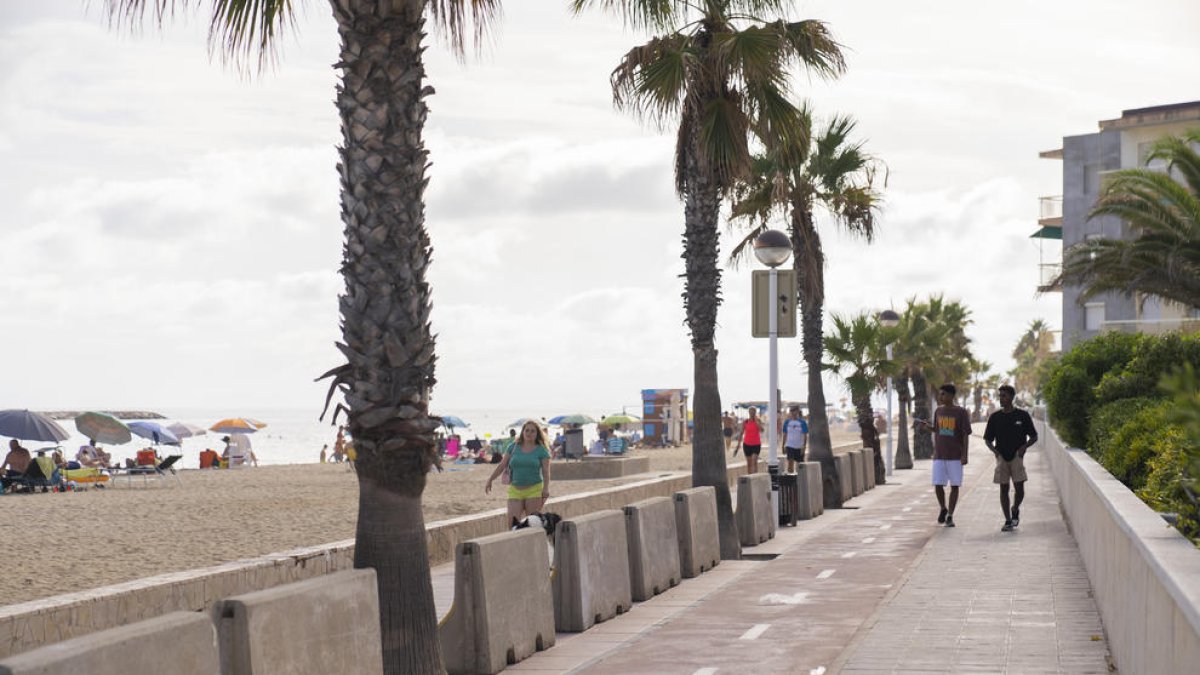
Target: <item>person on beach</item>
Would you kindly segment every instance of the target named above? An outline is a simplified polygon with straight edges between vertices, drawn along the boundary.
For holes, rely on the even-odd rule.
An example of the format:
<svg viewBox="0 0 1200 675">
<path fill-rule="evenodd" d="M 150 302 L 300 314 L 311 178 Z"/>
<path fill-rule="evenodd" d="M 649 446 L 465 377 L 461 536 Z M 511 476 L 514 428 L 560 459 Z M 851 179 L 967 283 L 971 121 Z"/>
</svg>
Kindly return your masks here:
<svg viewBox="0 0 1200 675">
<path fill-rule="evenodd" d="M 84 467 L 90 468 L 95 467 L 107 468 L 111 462 L 111 456 L 98 447 L 94 440 L 89 439 L 88 444 L 80 446 L 75 459 Z"/>
<path fill-rule="evenodd" d="M 1014 407 L 1015 388 L 1006 384 L 998 387 L 998 397 L 1001 408 L 989 416 L 984 434 L 985 443 L 997 458 L 993 481 L 1000 486 L 1000 502 L 1005 521 L 1001 531 L 1009 532 L 1019 525 L 1019 510 L 1024 498 L 1024 487 L 1027 477 L 1023 461 L 1027 449 L 1039 439 L 1032 419 L 1028 412 Z M 1015 487 L 1014 500 L 1010 510 L 1009 487 L 1010 480 Z"/>
<path fill-rule="evenodd" d="M 940 509 L 938 521 L 948 527 L 955 527 L 953 517 L 963 476 L 963 466 L 968 463 L 968 449 L 971 432 L 970 414 L 966 409 L 955 404 L 956 388 L 953 384 L 943 384 L 939 389 L 937 395 L 938 408 L 934 412 L 932 425 L 928 420 L 914 419 L 915 424 L 935 433 L 932 473 L 932 480 Z M 947 505 L 944 487 L 948 483 L 951 488 L 950 497 Z"/>
<path fill-rule="evenodd" d="M 722 420 L 723 434 L 725 445 L 725 450 L 728 451 L 732 442 L 737 421 L 736 417 L 729 412 L 722 412 Z"/>
<path fill-rule="evenodd" d="M 783 423 L 782 431 L 784 450 L 787 460 L 787 473 L 794 473 L 796 463 L 805 461 L 804 457 L 809 428 L 799 405 L 792 405 L 789 409 L 789 416 Z"/>
<path fill-rule="evenodd" d="M 490 493 L 495 479 L 503 473 L 505 469 L 511 468 L 511 480 L 507 492 L 507 513 L 510 521 L 519 520 L 533 513 L 540 513 L 543 505 L 550 495 L 550 455 L 543 430 L 534 420 L 524 422 L 519 440 L 510 447 L 485 484 L 485 493 Z"/>
<path fill-rule="evenodd" d="M 751 407 L 748 412 L 748 418 L 742 423 L 738 438 L 738 442 L 746 457 L 747 467 L 747 474 L 753 474 L 757 472 L 758 459 L 761 452 L 761 426 L 757 416 L 757 408 Z M 736 457 L 736 448 L 734 454 Z"/>
<path fill-rule="evenodd" d="M 327 463 L 327 456 L 328 444 L 324 444 L 322 448 L 319 455 L 319 463 Z"/>
<path fill-rule="evenodd" d="M 6 455 L 3 464 L 0 466 L 5 472 L 3 476 L 3 486 L 6 490 L 12 482 L 11 479 L 23 476 L 32 460 L 32 457 L 29 451 L 21 445 L 17 439 L 12 439 L 9 444 L 10 450 Z"/>
</svg>

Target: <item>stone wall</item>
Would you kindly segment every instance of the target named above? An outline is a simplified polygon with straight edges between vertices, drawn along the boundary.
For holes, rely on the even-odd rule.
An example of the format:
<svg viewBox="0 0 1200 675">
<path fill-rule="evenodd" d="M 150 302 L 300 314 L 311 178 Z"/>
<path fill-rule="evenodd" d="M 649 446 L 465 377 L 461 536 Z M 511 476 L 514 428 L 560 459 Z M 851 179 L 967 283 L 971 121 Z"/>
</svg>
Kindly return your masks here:
<svg viewBox="0 0 1200 675">
<path fill-rule="evenodd" d="M 1111 652 L 1119 671 L 1129 673 L 1173 673 L 1194 672 L 1200 662 L 1200 551 L 1082 450 L 1065 447 L 1051 428 L 1041 422 L 1042 438 L 1032 451 L 1045 451 L 1058 485 L 1063 513 L 1077 542 L 1108 637 Z"/>
<path fill-rule="evenodd" d="M 319 546 L 299 549 L 211 567 L 155 576 L 110 586 L 0 607 L 0 658 L 45 645 L 177 611 L 208 611 L 222 599 L 353 568 L 354 540 L 347 540 Z M 669 496 L 678 491 L 692 487 L 690 473 L 668 472 L 659 477 L 621 486 L 551 499 L 546 508 L 568 519 L 603 509 L 620 509 L 630 503 L 658 496 Z M 504 508 L 426 524 L 430 566 L 453 561 L 457 543 L 507 530 Z M 740 461 L 727 469 L 732 484 L 746 469 Z"/>
</svg>

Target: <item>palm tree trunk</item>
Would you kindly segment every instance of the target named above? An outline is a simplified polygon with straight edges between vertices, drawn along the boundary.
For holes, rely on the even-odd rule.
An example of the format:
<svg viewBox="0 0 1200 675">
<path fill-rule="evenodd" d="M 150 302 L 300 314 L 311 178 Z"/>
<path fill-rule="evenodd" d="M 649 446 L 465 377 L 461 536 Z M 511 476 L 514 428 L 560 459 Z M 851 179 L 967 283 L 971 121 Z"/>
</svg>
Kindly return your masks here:
<svg viewBox="0 0 1200 675">
<path fill-rule="evenodd" d="M 826 508 L 840 508 L 846 497 L 841 493 L 839 476 L 833 458 L 822 378 L 823 332 L 823 271 L 824 259 L 819 235 L 816 231 L 810 206 L 801 196 L 792 204 L 791 221 L 791 236 L 794 255 L 794 267 L 798 277 L 803 356 L 807 368 L 809 417 L 809 460 L 820 462 L 823 480 L 823 500 Z"/>
<path fill-rule="evenodd" d="M 896 436 L 896 454 L 894 458 L 894 469 L 913 469 L 913 461 L 909 446 L 908 429 L 908 408 L 910 397 L 907 371 L 895 380 L 899 405 L 899 417 Z"/>
<path fill-rule="evenodd" d="M 343 134 L 340 161 L 342 219 L 346 238 L 342 268 L 346 291 L 339 299 L 344 341 L 338 345 L 348 363 L 330 372 L 348 407 L 349 427 L 356 451 L 360 493 L 354 565 L 376 570 L 381 612 L 382 657 L 385 674 L 443 671 L 421 505 L 426 476 L 436 454 L 435 423 L 428 416 L 429 392 L 434 383 L 434 340 L 429 323 L 431 296 L 425 277 L 432 250 L 424 225 L 423 197 L 428 156 L 421 137 L 427 111 L 422 54 L 424 2 L 380 3 L 370 0 L 330 0 L 341 39 L 339 70 L 343 73 L 336 100 Z"/>
<path fill-rule="evenodd" d="M 722 415 L 717 370 L 718 353 L 715 347 L 715 332 L 720 296 L 719 241 L 719 218 L 720 198 L 716 183 L 697 162 L 699 139 L 698 130 L 692 133 L 685 177 L 685 216 L 684 255 L 686 274 L 684 297 L 687 323 L 691 334 L 694 364 L 692 471 L 693 487 L 712 486 L 716 492 L 721 555 L 726 560 L 741 559 L 741 547 L 729 489 L 721 420 Z"/>
<path fill-rule="evenodd" d="M 911 373 L 914 401 L 914 417 L 932 423 L 930 411 L 928 386 L 923 373 L 920 368 L 915 368 Z M 933 453 L 932 436 L 926 427 L 922 426 L 913 429 L 913 451 L 916 459 L 932 459 Z"/>
<path fill-rule="evenodd" d="M 974 422 L 978 422 L 982 421 L 982 409 L 983 387 L 982 383 L 976 383 L 973 391 L 974 405 L 972 420 Z"/>
<path fill-rule="evenodd" d="M 857 422 L 860 428 L 860 434 L 863 448 L 873 448 L 874 463 L 872 468 L 875 474 L 876 484 L 882 484 L 886 482 L 886 471 L 881 454 L 879 435 L 875 427 L 873 410 L 870 403 L 870 393 L 864 394 L 852 394 L 852 399 L 856 409 Z"/>
</svg>

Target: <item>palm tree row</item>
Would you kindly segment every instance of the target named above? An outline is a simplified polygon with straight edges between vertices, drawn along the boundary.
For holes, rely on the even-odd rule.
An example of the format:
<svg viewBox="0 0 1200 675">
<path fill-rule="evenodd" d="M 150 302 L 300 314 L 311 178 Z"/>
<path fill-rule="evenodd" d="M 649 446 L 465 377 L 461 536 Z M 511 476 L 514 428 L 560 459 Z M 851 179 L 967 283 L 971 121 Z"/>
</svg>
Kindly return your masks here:
<svg viewBox="0 0 1200 675">
<path fill-rule="evenodd" d="M 882 199 L 874 184 L 881 163 L 864 150 L 862 141 L 853 140 L 856 124 L 849 116 L 835 116 L 815 134 L 813 114 L 808 105 L 800 107 L 804 143 L 792 147 L 772 146 L 753 159 L 751 179 L 739 187 L 731 219 L 749 224 L 744 238 L 734 248 L 729 259 L 735 263 L 746 258 L 753 242 L 777 215 L 782 217 L 793 246 L 792 262 L 797 277 L 803 361 L 807 369 L 809 417 L 809 458 L 821 462 L 826 507 L 839 507 L 848 496 L 842 494 L 833 456 L 822 377 L 825 260 L 818 223 L 818 215 L 869 243 L 875 235 L 877 213 Z"/>
<path fill-rule="evenodd" d="M 884 470 L 870 396 L 883 389 L 887 377 L 894 377 L 900 404 L 898 429 L 908 429 L 909 404 L 913 404 L 915 417 L 930 419 L 929 399 L 935 386 L 948 382 L 975 383 L 975 390 L 981 395 L 981 382 L 989 382 L 990 365 L 979 361 L 972 356 L 965 330 L 970 321 L 970 310 L 958 302 L 948 302 L 939 294 L 922 301 L 910 298 L 896 328 L 884 328 L 876 317 L 863 313 L 852 316 L 833 315 L 832 330 L 825 338 L 827 358 L 825 369 L 842 375 L 850 392 L 864 445 L 876 449 L 876 482 L 884 478 Z M 907 435 L 902 432 L 897 439 L 894 469 L 911 469 L 913 457 Z M 914 430 L 913 443 L 918 459 L 933 456 L 929 435 Z M 885 358 L 888 344 L 893 348 L 892 359 Z M 964 400 L 971 392 L 967 386 L 962 386 Z"/>
<path fill-rule="evenodd" d="M 339 166 L 344 244 L 341 272 L 346 286 L 339 302 L 343 337 L 337 345 L 347 362 L 329 371 L 331 401 L 337 393 L 355 441 L 360 492 L 354 566 L 375 568 L 379 583 L 384 673 L 442 672 L 420 500 L 435 452 L 434 434 L 438 421 L 427 408 L 435 376 L 435 345 L 429 322 L 431 295 L 426 276 L 432 253 L 423 211 L 428 158 L 422 138 L 429 94 L 423 62 L 426 17 L 447 34 L 452 48 L 459 53 L 472 29 L 476 40 L 499 11 L 499 0 L 330 0 L 341 40 L 337 101 L 342 131 Z M 675 159 L 676 191 L 684 203 L 685 311 L 694 353 L 694 415 L 693 485 L 714 485 L 718 496 L 722 557 L 741 556 L 725 472 L 714 336 L 720 296 L 718 226 L 721 203 L 756 176 L 753 148 L 759 147 L 775 168 L 763 175 L 780 184 L 781 202 L 789 209 L 803 289 L 804 350 L 821 413 L 814 421 L 814 450 L 829 448 L 820 378 L 823 255 L 812 210 L 822 203 L 850 229 L 872 237 L 873 192 L 840 162 L 864 164 L 856 150 L 838 153 L 853 124 L 831 128 L 832 147 L 810 151 L 811 123 L 802 107 L 791 102 L 790 74 L 797 65 L 822 78 L 837 77 L 846 67 L 839 47 L 821 21 L 792 22 L 777 18 L 791 3 L 779 0 L 571 0 L 575 12 L 596 8 L 617 12 L 631 25 L 660 35 L 629 51 L 611 75 L 616 106 L 658 122 L 679 121 Z M 296 11 L 292 0 L 211 0 L 210 45 L 239 64 L 256 54 L 261 67 Z M 162 22 L 187 0 L 104 0 L 117 24 L 139 22 L 148 9 Z"/>
</svg>

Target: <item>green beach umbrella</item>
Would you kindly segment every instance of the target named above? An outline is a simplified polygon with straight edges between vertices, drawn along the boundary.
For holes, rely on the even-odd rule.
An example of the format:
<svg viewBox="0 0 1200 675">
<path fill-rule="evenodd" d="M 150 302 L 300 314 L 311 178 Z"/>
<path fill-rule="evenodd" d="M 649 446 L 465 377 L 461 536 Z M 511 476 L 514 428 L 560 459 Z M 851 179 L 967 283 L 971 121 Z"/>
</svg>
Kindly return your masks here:
<svg viewBox="0 0 1200 675">
<path fill-rule="evenodd" d="M 74 418 L 75 425 L 79 432 L 94 442 L 110 444 L 123 444 L 128 442 L 133 438 L 130 429 L 125 423 L 108 413 L 96 412 L 84 412 Z"/>
</svg>

